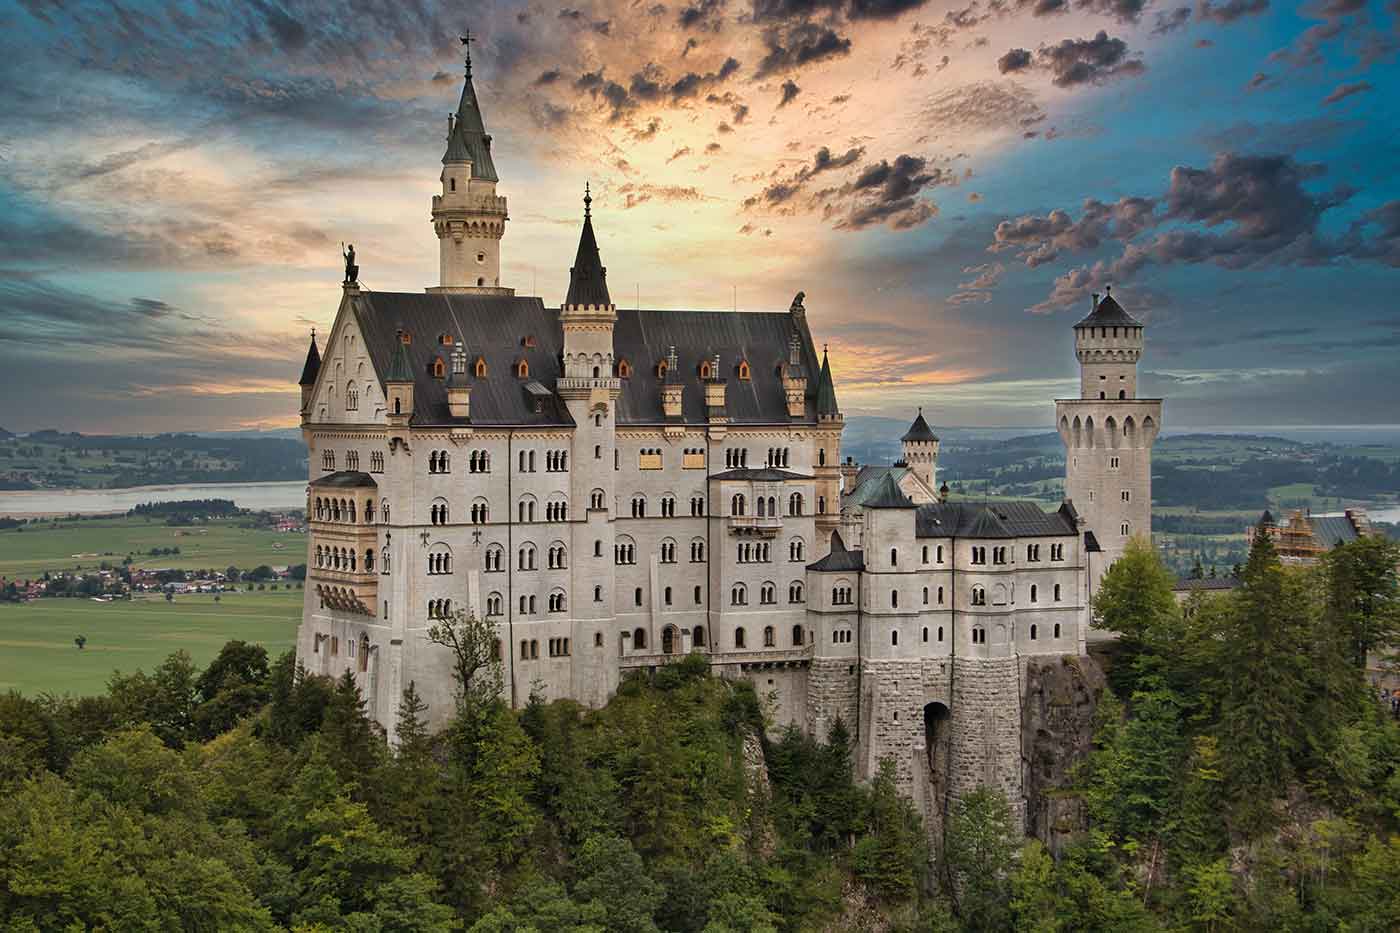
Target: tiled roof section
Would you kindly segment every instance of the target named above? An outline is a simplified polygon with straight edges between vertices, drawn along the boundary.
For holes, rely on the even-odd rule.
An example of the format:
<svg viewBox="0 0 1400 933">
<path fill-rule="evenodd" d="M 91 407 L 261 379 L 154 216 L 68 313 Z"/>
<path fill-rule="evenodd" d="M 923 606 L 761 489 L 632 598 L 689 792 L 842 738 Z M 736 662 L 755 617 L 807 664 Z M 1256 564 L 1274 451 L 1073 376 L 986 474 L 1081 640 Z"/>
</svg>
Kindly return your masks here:
<svg viewBox="0 0 1400 933">
<path fill-rule="evenodd" d="M 310 485 L 319 488 L 377 488 L 377 483 L 371 475 L 360 471 L 343 470 L 327 474 L 311 481 Z"/>
<path fill-rule="evenodd" d="M 809 565 L 807 569 L 819 572 L 858 572 L 863 570 L 863 550 L 847 550 L 839 532 L 833 532 L 831 539 L 831 546 L 829 554 Z"/>
<path fill-rule="evenodd" d="M 298 385 L 303 386 L 314 385 L 319 371 L 321 360 L 313 332 L 300 380 Z"/>
<path fill-rule="evenodd" d="M 708 478 L 714 480 L 747 480 L 763 482 L 810 480 L 812 476 L 782 469 L 766 468 L 738 468 L 712 474 Z"/>
<path fill-rule="evenodd" d="M 839 407 L 837 401 L 827 353 L 824 350 L 821 365 L 817 394 L 817 415 L 832 416 L 839 415 Z"/>
<path fill-rule="evenodd" d="M 914 508 L 914 504 L 900 489 L 898 483 L 892 473 L 886 473 L 882 478 L 871 496 L 861 504 L 866 508 L 873 509 L 896 508 Z"/>
<path fill-rule="evenodd" d="M 790 422 L 779 365 L 788 355 L 792 324 L 787 312 L 658 311 L 618 309 L 614 333 L 615 357 L 632 362 L 632 376 L 623 379 L 618 408 L 619 423 L 665 424 L 661 386 L 654 365 L 676 347 L 677 371 L 686 387 L 682 397 L 682 417 L 687 424 L 706 423 L 705 395 L 698 377 L 700 363 L 720 355 L 722 371 L 729 372 L 739 358 L 750 362 L 750 379 L 727 378 L 724 413 L 731 423 L 785 424 Z M 811 359 L 815 356 L 808 331 L 801 329 L 803 357 Z M 803 420 L 816 421 L 816 408 L 809 398 Z"/>
<path fill-rule="evenodd" d="M 1143 327 L 1141 323 L 1129 315 L 1111 295 L 1107 294 L 1097 302 L 1090 314 L 1076 324 L 1075 328 L 1103 326 L 1120 326 Z"/>
<path fill-rule="evenodd" d="M 469 71 L 465 81 L 454 124 L 442 162 L 470 161 L 472 165 L 472 177 L 492 182 L 499 181 L 490 152 L 490 136 L 486 133 L 479 104 L 476 97 Z"/>
<path fill-rule="evenodd" d="M 1330 548 L 1357 540 L 1359 536 L 1355 527 L 1346 515 L 1326 516 L 1313 515 L 1310 520 L 1314 541 L 1321 547 Z"/>
<path fill-rule="evenodd" d="M 431 361 L 442 352 L 434 337 L 450 332 L 487 363 L 487 378 L 469 377 L 473 425 L 572 426 L 566 407 L 554 397 L 535 412 L 513 365 L 522 357 L 528 364 L 530 378 L 552 388 L 561 371 L 562 335 L 557 309 L 547 309 L 538 298 L 458 293 L 360 292 L 351 302 L 377 373 L 389 373 L 400 327 L 414 337 L 404 352 L 415 381 L 415 424 L 451 424 L 444 380 L 431 377 Z M 615 355 L 633 362 L 633 375 L 623 380 L 617 420 L 624 424 L 665 424 L 661 386 L 654 364 L 676 346 L 678 372 L 684 385 L 683 422 L 702 425 L 708 419 L 698 373 L 700 363 L 718 351 L 725 360 L 748 359 L 752 365 L 751 380 L 729 380 L 725 410 L 730 423 L 785 424 L 790 422 L 778 364 L 787 357 L 792 326 L 788 313 L 619 310 L 614 332 Z M 804 327 L 802 353 L 808 360 L 816 358 L 809 334 Z M 806 420 L 815 421 L 815 404 L 808 400 Z M 525 337 L 534 337 L 533 346 L 523 345 Z"/>
<path fill-rule="evenodd" d="M 851 485 L 850 491 L 843 496 L 843 505 L 860 507 L 869 499 L 873 497 L 881 486 L 881 480 L 887 475 L 893 475 L 896 483 L 901 482 L 908 471 L 906 467 L 865 465 L 861 467 Z"/>
<path fill-rule="evenodd" d="M 602 264 L 591 220 L 591 194 L 585 193 L 585 216 L 575 261 L 570 271 L 570 282 L 565 301 L 565 305 L 584 306 L 608 306 L 612 304 L 606 281 L 606 269 Z"/>
<path fill-rule="evenodd" d="M 919 507 L 916 518 L 916 537 L 1000 538 L 1060 536 L 1074 536 L 1077 532 L 1074 523 L 1063 511 L 1047 512 L 1033 501 L 1018 501 L 987 503 L 961 501 L 931 503 Z"/>
<path fill-rule="evenodd" d="M 901 442 L 937 442 L 939 438 L 934 433 L 924 418 L 920 409 L 913 423 L 909 429 L 901 438 Z"/>
<path fill-rule="evenodd" d="M 1092 530 L 1085 532 L 1084 537 L 1085 551 L 1092 553 L 1102 553 L 1102 548 Z"/>
</svg>

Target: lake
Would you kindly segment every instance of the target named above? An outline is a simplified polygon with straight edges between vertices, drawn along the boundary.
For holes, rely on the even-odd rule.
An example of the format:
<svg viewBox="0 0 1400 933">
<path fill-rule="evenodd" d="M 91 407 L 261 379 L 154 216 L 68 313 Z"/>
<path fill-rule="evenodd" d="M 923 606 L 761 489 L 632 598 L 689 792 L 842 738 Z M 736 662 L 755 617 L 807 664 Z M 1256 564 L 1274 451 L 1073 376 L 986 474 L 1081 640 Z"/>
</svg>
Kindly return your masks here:
<svg viewBox="0 0 1400 933">
<path fill-rule="evenodd" d="M 239 507 L 257 510 L 275 510 L 305 507 L 306 481 L 284 482 L 161 485 L 110 489 L 0 491 L 0 515 L 22 517 L 49 515 L 123 513 L 142 503 L 203 499 L 230 499 Z"/>
</svg>

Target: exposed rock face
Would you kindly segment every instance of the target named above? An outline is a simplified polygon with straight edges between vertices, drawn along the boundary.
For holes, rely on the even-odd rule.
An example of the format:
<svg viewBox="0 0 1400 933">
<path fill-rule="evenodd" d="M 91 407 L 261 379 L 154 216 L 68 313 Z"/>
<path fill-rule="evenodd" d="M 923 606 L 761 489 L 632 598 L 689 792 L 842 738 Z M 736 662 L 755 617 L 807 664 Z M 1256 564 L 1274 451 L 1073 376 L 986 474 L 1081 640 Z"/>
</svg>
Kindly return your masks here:
<svg viewBox="0 0 1400 933">
<path fill-rule="evenodd" d="M 1106 683 L 1102 670 L 1091 657 L 1083 656 L 1031 661 L 1026 667 L 1022 712 L 1022 762 L 1027 831 L 1056 853 L 1072 833 L 1088 828 L 1083 802 L 1073 788 L 1073 771 L 1092 748 L 1094 717 L 1099 696 Z"/>
</svg>

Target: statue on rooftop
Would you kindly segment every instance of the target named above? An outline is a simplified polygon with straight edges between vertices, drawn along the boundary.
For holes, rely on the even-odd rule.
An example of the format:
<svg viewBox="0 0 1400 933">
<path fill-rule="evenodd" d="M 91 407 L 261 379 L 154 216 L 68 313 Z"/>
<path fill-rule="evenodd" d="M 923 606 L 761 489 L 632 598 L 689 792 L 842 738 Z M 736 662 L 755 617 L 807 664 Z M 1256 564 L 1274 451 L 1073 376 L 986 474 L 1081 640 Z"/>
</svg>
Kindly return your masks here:
<svg viewBox="0 0 1400 933">
<path fill-rule="evenodd" d="M 355 250 L 353 244 L 349 244 L 347 249 L 343 243 L 343 255 L 345 262 L 345 266 L 344 285 L 358 285 L 358 266 L 355 261 Z"/>
</svg>

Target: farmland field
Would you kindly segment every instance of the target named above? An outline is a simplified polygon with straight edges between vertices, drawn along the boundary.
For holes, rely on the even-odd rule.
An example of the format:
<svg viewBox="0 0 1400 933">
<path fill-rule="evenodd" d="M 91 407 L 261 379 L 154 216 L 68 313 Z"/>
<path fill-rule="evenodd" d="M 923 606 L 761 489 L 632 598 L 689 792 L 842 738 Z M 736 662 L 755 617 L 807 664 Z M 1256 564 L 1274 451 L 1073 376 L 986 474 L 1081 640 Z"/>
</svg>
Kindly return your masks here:
<svg viewBox="0 0 1400 933">
<path fill-rule="evenodd" d="M 240 528 L 238 520 L 216 520 L 196 525 L 175 527 L 143 517 L 113 517 L 35 523 L 19 528 L 0 531 L 0 579 L 34 578 L 46 571 L 97 570 L 103 561 L 116 566 L 130 553 L 136 568 L 223 569 L 232 565 L 246 570 L 264 564 L 276 567 L 305 563 L 306 536 L 298 533 L 281 533 L 266 529 Z M 180 554 L 150 555 L 155 548 L 166 550 L 179 547 Z"/>
<path fill-rule="evenodd" d="M 201 668 L 210 662 L 227 640 L 238 639 L 265 645 L 271 658 L 292 647 L 301 613 L 303 591 L 279 589 L 275 591 L 226 593 L 217 602 L 209 595 L 180 595 L 169 603 L 156 594 L 102 604 L 81 598 L 40 600 L 22 604 L 0 604 L 0 693 L 13 688 L 27 694 L 43 692 L 79 695 L 102 693 L 113 670 L 151 670 L 173 651 L 184 649 Z M 80 634 L 87 639 L 82 651 L 73 642 Z"/>
</svg>

